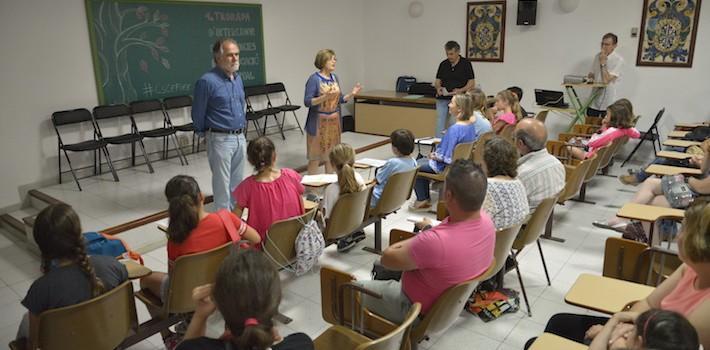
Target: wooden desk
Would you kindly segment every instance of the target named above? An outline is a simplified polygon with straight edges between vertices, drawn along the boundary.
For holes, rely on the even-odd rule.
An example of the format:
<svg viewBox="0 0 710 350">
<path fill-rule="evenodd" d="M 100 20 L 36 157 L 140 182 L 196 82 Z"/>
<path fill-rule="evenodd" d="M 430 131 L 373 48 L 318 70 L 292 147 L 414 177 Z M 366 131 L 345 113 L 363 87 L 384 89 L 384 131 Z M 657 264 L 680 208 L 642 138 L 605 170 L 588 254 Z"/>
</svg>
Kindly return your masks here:
<svg viewBox="0 0 710 350">
<path fill-rule="evenodd" d="M 679 131 L 675 130 L 677 131 L 672 131 L 668 133 L 668 137 L 670 138 L 681 139 L 685 138 L 685 137 L 688 133 L 688 131 Z"/>
<path fill-rule="evenodd" d="M 671 151 L 660 151 L 656 154 L 658 158 L 659 157 L 660 157 L 679 160 L 691 158 L 692 156 L 691 154 L 683 152 Z"/>
<path fill-rule="evenodd" d="M 357 132 L 388 136 L 397 129 L 406 127 L 412 131 L 416 137 L 432 136 L 435 131 L 437 119 L 436 106 L 436 99 L 431 97 L 407 98 L 408 94 L 385 90 L 364 91 L 354 97 L 355 128 Z"/>
<path fill-rule="evenodd" d="M 676 129 L 686 129 L 684 130 L 693 129 L 704 125 L 706 124 L 700 123 L 677 123 L 675 126 Z"/>
<path fill-rule="evenodd" d="M 133 260 L 127 259 L 122 260 L 118 261 L 123 264 L 126 268 L 128 272 L 128 279 L 138 279 L 149 275 L 153 272 L 150 269 L 138 263 Z"/>
<path fill-rule="evenodd" d="M 581 274 L 565 296 L 565 301 L 570 304 L 608 314 L 613 314 L 620 311 L 630 302 L 638 300 L 645 299 L 655 288 L 653 287 L 607 277 L 599 276 L 585 273 Z"/>
<path fill-rule="evenodd" d="M 702 142 L 673 139 L 668 139 L 662 143 L 666 146 L 679 147 L 684 147 L 686 148 L 691 146 L 698 145 L 698 147 L 701 143 Z"/>
<path fill-rule="evenodd" d="M 684 216 L 684 210 L 633 203 L 627 203 L 616 214 L 618 217 L 648 222 L 654 222 L 663 218 L 678 219 L 682 219 Z"/>
<path fill-rule="evenodd" d="M 701 170 L 697 168 L 692 168 L 672 166 L 656 164 L 652 164 L 646 168 L 644 172 L 655 175 L 672 175 L 681 174 L 694 175 L 698 175 L 702 174 Z"/>
<path fill-rule="evenodd" d="M 544 333 L 536 339 L 529 349 L 532 350 L 585 350 L 589 348 L 586 345 L 578 343 L 551 333 Z"/>
</svg>

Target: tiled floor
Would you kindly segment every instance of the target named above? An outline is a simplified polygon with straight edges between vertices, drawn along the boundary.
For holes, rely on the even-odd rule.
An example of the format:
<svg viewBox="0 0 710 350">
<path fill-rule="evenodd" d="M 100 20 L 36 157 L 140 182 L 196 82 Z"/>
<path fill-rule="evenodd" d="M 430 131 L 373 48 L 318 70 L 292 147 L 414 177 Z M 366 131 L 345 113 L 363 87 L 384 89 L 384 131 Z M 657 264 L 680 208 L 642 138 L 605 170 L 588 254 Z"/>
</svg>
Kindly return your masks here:
<svg viewBox="0 0 710 350">
<path fill-rule="evenodd" d="M 633 193 L 619 190 L 623 188 L 615 178 L 598 176 L 589 184 L 588 199 L 597 201 L 596 205 L 573 202 L 555 208 L 554 235 L 566 239 L 565 243 L 542 240 L 552 285 L 547 287 L 537 248 L 526 248 L 520 255 L 520 264 L 532 310 L 532 318 L 526 315 L 521 295 L 521 311 L 487 323 L 463 311 L 455 324 L 444 335 L 435 335 L 420 345 L 425 349 L 521 349 L 526 340 L 541 333 L 550 316 L 558 312 L 590 313 L 586 310 L 566 304 L 562 297 L 581 272 L 601 273 L 605 239 L 614 233 L 591 227 L 591 221 L 611 216 Z M 121 171 L 121 185 L 128 184 L 139 191 L 127 196 L 120 190 L 106 189 L 102 179 L 87 179 L 82 181 L 87 188 L 96 187 L 91 193 L 74 193 L 70 184 L 54 187 L 55 193 L 60 193 L 66 198 L 76 199 L 86 228 L 101 224 L 116 224 L 138 212 L 164 208 L 161 195 L 164 182 L 175 173 L 195 174 L 206 192 L 210 192 L 209 173 L 203 160 L 193 158 L 190 167 L 181 167 L 177 161 L 157 162 L 155 171 L 162 175 L 147 175 L 141 168 Z M 0 328 L 0 347 L 13 339 L 24 309 L 19 302 L 32 282 L 39 274 L 39 257 L 22 249 L 4 236 L 0 235 Z M 283 335 L 300 330 L 314 338 L 329 326 L 321 318 L 319 279 L 317 271 L 298 278 L 286 271 L 281 273 L 284 293 L 281 312 L 295 319 L 291 324 L 278 326 Z M 368 278 L 372 263 L 378 257 L 357 248 L 346 254 L 338 254 L 331 245 L 320 258 L 320 265 L 333 266 L 355 274 L 360 278 Z M 411 229 L 411 225 L 405 218 L 411 214 L 406 208 L 386 219 L 383 224 L 384 242 L 388 241 L 388 231 L 393 228 Z M 151 270 L 166 271 L 166 249 L 162 246 L 144 254 L 145 263 Z M 293 152 L 283 151 L 278 155 L 284 164 L 299 164 L 303 159 L 303 152 L 297 150 Z M 137 345 L 132 349 L 163 349 L 159 336 L 155 336 Z M 361 154 L 357 157 L 389 157 L 389 145 Z M 224 325 L 219 317 L 210 318 L 208 334 L 217 335 Z M 519 284 L 514 272 L 505 276 L 506 287 L 519 290 Z M 374 227 L 366 228 L 368 238 L 358 246 L 372 245 Z M 152 235 L 153 239 L 163 239 L 154 227 L 145 227 L 143 233 Z M 143 304 L 137 302 L 140 321 L 146 321 L 148 315 Z M 350 135 L 362 143 L 364 135 Z M 620 169 L 613 169 L 611 173 L 619 173 Z"/>
</svg>

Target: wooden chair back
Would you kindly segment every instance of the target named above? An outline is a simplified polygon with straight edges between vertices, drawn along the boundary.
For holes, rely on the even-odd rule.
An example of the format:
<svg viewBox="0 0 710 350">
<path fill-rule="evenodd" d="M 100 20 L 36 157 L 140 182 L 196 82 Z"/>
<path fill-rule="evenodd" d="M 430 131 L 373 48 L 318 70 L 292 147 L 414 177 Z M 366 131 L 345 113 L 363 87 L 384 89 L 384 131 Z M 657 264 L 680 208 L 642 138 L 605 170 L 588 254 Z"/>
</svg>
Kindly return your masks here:
<svg viewBox="0 0 710 350">
<path fill-rule="evenodd" d="M 113 349 L 118 347 L 123 341 L 137 326 L 137 320 L 135 304 L 133 293 L 132 282 L 128 281 L 99 296 L 75 305 L 45 311 L 39 315 L 37 324 L 30 322 L 29 349 L 56 350 L 95 349 Z"/>
<path fill-rule="evenodd" d="M 594 117 L 586 116 L 585 119 L 584 124 L 590 125 L 601 126 L 601 125 L 603 118 L 599 117 Z"/>
<path fill-rule="evenodd" d="M 589 124 L 576 124 L 573 126 L 572 133 L 573 133 L 590 135 L 594 133 L 599 129 L 599 125 Z"/>
<path fill-rule="evenodd" d="M 570 160 L 571 164 L 565 164 L 566 178 L 566 183 L 564 188 L 558 199 L 558 203 L 562 204 L 576 195 L 584 182 L 587 171 L 588 171 L 592 161 L 598 156 L 596 154 L 582 161 L 574 159 Z"/>
<path fill-rule="evenodd" d="M 373 186 L 371 184 L 361 191 L 340 195 L 326 223 L 324 234 L 324 238 L 328 243 L 344 237 L 350 234 L 359 228 L 365 218 L 365 214 L 369 208 L 371 193 Z"/>
<path fill-rule="evenodd" d="M 649 247 L 645 244 L 640 242 L 615 237 L 611 237 L 606 240 L 605 247 L 603 269 L 603 276 L 654 286 L 656 286 L 676 270 L 681 263 L 676 252 L 667 250 L 659 247 Z"/>
<path fill-rule="evenodd" d="M 584 179 L 583 183 L 586 183 L 590 181 L 602 166 L 602 162 L 605 160 L 609 160 L 611 156 L 611 153 L 613 149 L 613 145 L 611 143 L 600 148 L 596 151 L 596 155 L 590 163 L 589 168 L 586 173 Z"/>
<path fill-rule="evenodd" d="M 483 281 L 495 275 L 504 268 L 508 256 L 510 255 L 513 244 L 520 230 L 521 225 L 514 226 L 496 231 L 496 235 L 494 257 L 494 263 L 491 269 L 489 269 L 488 273 L 482 277 Z"/>
<path fill-rule="evenodd" d="M 166 300 L 163 304 L 163 315 L 193 312 L 195 307 L 192 297 L 192 292 L 195 287 L 210 283 L 214 283 L 217 272 L 225 257 L 228 255 L 234 244 L 230 242 L 223 245 L 204 252 L 186 255 L 182 256 L 177 259 L 171 272 L 166 296 Z"/>
<path fill-rule="evenodd" d="M 535 117 L 535 119 L 543 123 L 544 124 L 548 115 L 549 111 L 550 110 L 541 110 L 540 113 L 539 111 Z"/>
<path fill-rule="evenodd" d="M 264 252 L 277 269 L 281 269 L 294 263 L 296 259 L 295 241 L 299 233 L 305 224 L 311 221 L 314 217 L 318 208 L 316 207 L 302 215 L 278 221 L 272 223 L 267 232 L 264 240 L 263 247 Z"/>
<path fill-rule="evenodd" d="M 397 173 L 390 176 L 385 185 L 379 200 L 374 208 L 369 211 L 368 217 L 382 217 L 399 209 L 411 196 L 414 183 L 416 177 L 417 169 L 415 168 L 410 170 Z"/>
<path fill-rule="evenodd" d="M 475 163 L 479 165 L 483 164 L 484 160 L 483 158 L 485 143 L 490 139 L 496 136 L 494 131 L 490 131 L 479 136 L 479 138 L 474 145 L 473 150 L 471 156 L 471 160 Z"/>
<path fill-rule="evenodd" d="M 553 210 L 558 197 L 556 194 L 555 196 L 544 199 L 535 209 L 527 222 L 517 235 L 511 248 L 517 251 L 529 244 L 536 242 L 543 233 L 544 233 L 546 224 Z"/>
<path fill-rule="evenodd" d="M 399 326 L 389 333 L 371 342 L 359 345 L 355 350 L 403 350 L 408 349 L 409 338 L 412 326 L 419 315 L 421 308 L 421 303 L 414 303 L 411 307 L 403 322 Z"/>
<path fill-rule="evenodd" d="M 556 140 L 548 140 L 546 143 L 546 148 L 549 153 L 559 159 L 563 163 L 568 163 L 571 158 L 570 154 L 567 148 L 569 146 L 565 142 Z"/>
<path fill-rule="evenodd" d="M 507 124 L 509 125 L 504 126 L 499 136 L 509 141 L 509 142 L 513 142 L 513 138 L 515 130 L 516 125 L 512 124 Z"/>
<path fill-rule="evenodd" d="M 483 281 L 490 273 L 494 267 L 492 263 L 488 270 L 480 275 L 451 287 L 444 292 L 437 300 L 421 321 L 413 328 L 410 337 L 413 344 L 418 343 L 426 337 L 442 333 L 451 326 L 461 313 L 467 300 L 480 281 Z"/>
</svg>

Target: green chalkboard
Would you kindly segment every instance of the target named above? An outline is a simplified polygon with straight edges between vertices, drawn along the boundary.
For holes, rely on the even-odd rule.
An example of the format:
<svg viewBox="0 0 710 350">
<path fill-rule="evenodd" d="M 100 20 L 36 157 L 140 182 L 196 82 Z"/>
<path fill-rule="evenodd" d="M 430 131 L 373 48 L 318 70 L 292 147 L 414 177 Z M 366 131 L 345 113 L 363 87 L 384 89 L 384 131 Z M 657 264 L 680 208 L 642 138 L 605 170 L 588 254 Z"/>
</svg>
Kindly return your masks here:
<svg viewBox="0 0 710 350">
<path fill-rule="evenodd" d="M 85 0 L 99 102 L 103 104 L 126 103 L 137 100 L 161 98 L 180 95 L 192 94 L 194 84 L 200 76 L 213 67 L 211 46 L 220 37 L 232 37 L 240 44 L 240 74 L 246 86 L 265 84 L 265 78 L 262 10 L 260 4 L 242 4 L 175 1 Z"/>
</svg>

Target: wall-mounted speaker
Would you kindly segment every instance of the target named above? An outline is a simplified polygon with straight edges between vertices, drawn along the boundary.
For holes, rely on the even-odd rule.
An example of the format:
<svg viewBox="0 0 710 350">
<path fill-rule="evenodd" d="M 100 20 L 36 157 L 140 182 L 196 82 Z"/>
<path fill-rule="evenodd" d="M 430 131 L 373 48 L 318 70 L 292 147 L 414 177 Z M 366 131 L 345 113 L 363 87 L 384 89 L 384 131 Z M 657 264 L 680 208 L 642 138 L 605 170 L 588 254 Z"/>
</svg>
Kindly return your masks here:
<svg viewBox="0 0 710 350">
<path fill-rule="evenodd" d="M 517 25 L 536 25 L 537 0 L 518 0 L 517 17 Z"/>
</svg>

